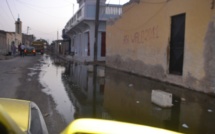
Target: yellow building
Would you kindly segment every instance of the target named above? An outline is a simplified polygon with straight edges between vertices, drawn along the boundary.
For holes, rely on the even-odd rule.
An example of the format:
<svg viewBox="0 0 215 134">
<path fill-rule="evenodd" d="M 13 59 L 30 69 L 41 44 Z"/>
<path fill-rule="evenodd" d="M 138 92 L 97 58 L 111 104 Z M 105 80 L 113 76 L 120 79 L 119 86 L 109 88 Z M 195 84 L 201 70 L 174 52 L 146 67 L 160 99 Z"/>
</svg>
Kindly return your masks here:
<svg viewBox="0 0 215 134">
<path fill-rule="evenodd" d="M 138 0 L 130 0 L 123 8 L 123 14 L 117 21 L 110 21 L 107 27 L 107 49 L 106 62 L 107 66 L 145 76 L 162 81 L 178 85 L 207 93 L 215 93 L 215 56 L 213 56 L 215 53 L 215 0 Z"/>
</svg>

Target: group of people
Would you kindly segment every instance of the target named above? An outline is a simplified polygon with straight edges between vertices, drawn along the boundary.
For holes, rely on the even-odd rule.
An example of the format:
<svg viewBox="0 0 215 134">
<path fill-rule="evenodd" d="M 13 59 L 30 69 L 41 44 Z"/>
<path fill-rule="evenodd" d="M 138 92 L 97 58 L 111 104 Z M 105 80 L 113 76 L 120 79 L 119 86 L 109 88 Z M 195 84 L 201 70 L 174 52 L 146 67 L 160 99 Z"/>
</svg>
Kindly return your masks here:
<svg viewBox="0 0 215 134">
<path fill-rule="evenodd" d="M 21 43 L 18 45 L 18 50 L 21 57 L 25 57 L 24 56 L 25 45 Z M 11 47 L 11 55 L 14 56 L 16 55 L 16 48 L 17 50 L 15 43 L 16 42 L 12 42 Z"/>
</svg>

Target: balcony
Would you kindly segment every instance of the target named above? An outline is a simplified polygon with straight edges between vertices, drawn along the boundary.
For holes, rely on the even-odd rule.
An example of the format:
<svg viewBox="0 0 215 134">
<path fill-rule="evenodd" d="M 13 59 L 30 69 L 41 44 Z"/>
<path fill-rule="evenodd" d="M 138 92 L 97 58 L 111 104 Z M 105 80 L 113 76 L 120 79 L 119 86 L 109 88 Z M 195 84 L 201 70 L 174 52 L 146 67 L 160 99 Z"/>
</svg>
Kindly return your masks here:
<svg viewBox="0 0 215 134">
<path fill-rule="evenodd" d="M 70 20 L 67 23 L 65 27 L 65 32 L 68 32 L 70 30 L 80 22 L 84 20 L 95 20 L 95 17 L 96 5 L 83 4 Z M 106 21 L 107 20 L 111 18 L 115 18 L 121 15 L 122 13 L 122 5 L 101 5 L 100 8 L 100 20 Z"/>
</svg>

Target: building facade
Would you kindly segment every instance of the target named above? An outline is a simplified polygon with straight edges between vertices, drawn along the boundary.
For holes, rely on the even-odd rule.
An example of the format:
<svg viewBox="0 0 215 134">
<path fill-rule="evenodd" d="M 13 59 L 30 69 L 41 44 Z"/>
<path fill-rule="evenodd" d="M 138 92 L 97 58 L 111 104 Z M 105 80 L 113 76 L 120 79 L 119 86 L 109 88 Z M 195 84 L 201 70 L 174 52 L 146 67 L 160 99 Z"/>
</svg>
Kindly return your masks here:
<svg viewBox="0 0 215 134">
<path fill-rule="evenodd" d="M 12 42 L 15 42 L 16 47 L 18 48 L 18 46 L 21 42 L 22 44 L 22 23 L 19 18 L 18 18 L 15 24 L 15 32 L 9 32 L 0 30 L 0 55 L 5 55 L 10 53 L 11 51 L 11 46 Z"/>
<path fill-rule="evenodd" d="M 6 54 L 7 47 L 6 40 L 6 32 L 1 30 L 0 33 L 0 55 L 2 55 Z"/>
<path fill-rule="evenodd" d="M 71 44 L 70 46 L 70 50 L 74 60 L 83 61 L 93 61 L 94 57 L 94 53 L 95 33 L 95 20 L 96 4 L 96 0 L 77 0 L 77 1 L 79 5 L 79 9 L 68 22 L 65 27 L 64 31 L 63 36 L 67 35 L 67 37 L 69 37 Z M 99 21 L 98 36 L 97 57 L 98 61 L 103 61 L 105 60 L 106 52 L 106 21 L 111 18 L 114 18 L 118 17 L 121 13 L 121 6 L 119 5 L 107 5 L 105 4 L 106 0 L 100 0 L 100 14 Z"/>
<path fill-rule="evenodd" d="M 58 54 L 61 55 L 65 56 L 68 55 L 70 50 L 69 49 L 69 42 L 70 44 L 69 40 L 56 40 L 54 41 L 53 41 L 52 45 L 53 49 L 52 52 L 58 55 Z"/>
<path fill-rule="evenodd" d="M 19 44 L 22 43 L 22 22 L 19 17 L 15 23 L 15 32 L 13 36 L 16 36 L 14 37 L 15 39 L 15 44 L 17 48 Z"/>
<path fill-rule="evenodd" d="M 215 9 L 215 0 L 168 0 L 164 1 L 158 0 L 153 0 L 149 2 L 146 2 L 138 0 L 134 0 L 124 5 L 122 15 L 120 19 L 116 21 L 110 21 L 107 27 L 107 49 L 106 64 L 111 67 L 141 75 L 162 81 L 174 84 L 206 93 L 215 93 L 215 59 L 213 55 L 215 54 Z"/>
<path fill-rule="evenodd" d="M 32 35 L 22 34 L 22 43 L 23 43 L 28 46 L 32 44 L 32 43 L 35 39 L 34 35 Z"/>
</svg>

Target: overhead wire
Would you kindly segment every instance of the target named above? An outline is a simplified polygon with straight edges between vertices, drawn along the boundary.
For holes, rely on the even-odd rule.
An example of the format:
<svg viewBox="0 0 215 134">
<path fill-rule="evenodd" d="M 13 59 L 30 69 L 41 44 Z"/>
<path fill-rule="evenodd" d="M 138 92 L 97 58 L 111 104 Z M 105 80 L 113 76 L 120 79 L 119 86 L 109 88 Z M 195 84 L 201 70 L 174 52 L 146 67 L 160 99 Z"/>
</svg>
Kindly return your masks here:
<svg viewBox="0 0 215 134">
<path fill-rule="evenodd" d="M 10 6 L 7 0 L 6 1 L 6 2 L 11 14 L 15 22 L 15 19 L 10 7 Z"/>
<path fill-rule="evenodd" d="M 7 17 L 9 16 L 8 13 L 9 12 L 6 12 L 4 8 L 6 6 L 2 5 L 5 3 L 2 3 L 0 4 L 0 8 L 1 12 L 0 10 L 1 14 L 0 12 L 1 20 L 0 21 L 3 23 L 1 23 L 3 27 L 4 25 L 3 29 L 7 28 L 5 26 L 6 24 L 8 28 L 11 27 L 9 24 L 14 24 L 14 21 L 12 17 Z M 6 5 L 6 0 L 5 2 Z"/>
<path fill-rule="evenodd" d="M 54 35 L 55 33 L 54 32 L 56 31 L 48 33 L 38 30 L 32 29 L 31 27 L 31 30 L 39 32 L 43 34 L 45 34 Z"/>
<path fill-rule="evenodd" d="M 50 36 L 48 37 L 54 37 L 52 36 L 56 34 L 53 32 L 49 33 L 38 30 L 37 30 L 34 28 L 30 29 L 35 32 L 33 32 L 34 36 L 36 31 L 36 33 L 39 33 L 48 36 L 46 37 Z M 15 19 L 13 13 L 11 9 L 11 5 L 9 4 L 7 0 L 6 1 L 7 5 L 13 18 L 12 20 L 15 21 Z M 36 10 L 34 7 L 30 7 L 29 5 L 25 4 L 22 3 L 22 1 L 20 2 L 19 0 L 17 1 L 18 0 L 14 1 L 19 3 L 20 4 L 21 4 L 21 2 L 23 6 L 24 4 L 26 8 L 27 6 L 31 8 L 31 9 L 34 8 Z M 12 27 L 7 24 L 11 24 L 9 23 L 5 23 L 9 26 L 7 27 Z M 1 26 L 3 26 L 2 21 L 1 24 L 0 22 Z M 14 7 L 15 5 L 17 3 L 14 3 Z M 8 17 L 6 18 L 10 18 L 12 17 Z M 56 16 L 52 16 L 55 17 L 56 19 Z M 1 3 L 0 7 L 2 5 Z M 16 10 L 18 11 L 17 8 Z M 5 18 L 4 21 L 6 20 Z M 71 5 L 70 3 L 69 5 Z M 3 9 L 2 7 L 1 9 Z M 44 14 L 43 12 L 42 14 Z M 4 17 L 3 15 L 2 17 Z"/>
<path fill-rule="evenodd" d="M 40 34 L 49 35 L 54 35 L 54 33 L 47 33 L 42 31 L 36 30 L 34 30 L 36 29 L 31 27 L 31 30 L 36 32 L 37 34 L 39 31 Z M 22 25 L 25 27 L 27 27 L 27 25 Z M 27 6 L 29 6 L 28 4 Z M 56 17 L 55 15 L 54 17 Z M 32 6 L 32 8 L 33 8 L 33 7 Z M 35 33 L 34 32 L 34 34 L 35 34 Z"/>
<path fill-rule="evenodd" d="M 14 5 L 14 8 L 17 12 L 18 14 L 19 12 L 17 9 L 15 2 L 15 0 L 12 0 Z"/>
<path fill-rule="evenodd" d="M 37 8 L 47 9 L 48 8 L 61 8 L 66 7 L 72 5 L 72 3 L 70 4 L 68 4 L 60 6 L 51 6 L 53 7 L 44 6 L 36 5 L 26 2 L 27 1 L 17 0 L 16 1 L 24 4 L 27 5 Z"/>
<path fill-rule="evenodd" d="M 138 29 L 147 23 L 159 13 L 166 5 L 166 3 L 170 1 L 171 0 L 167 0 L 160 2 L 158 2 L 154 3 L 156 2 L 151 2 L 143 0 L 139 1 L 142 3 L 153 4 L 165 4 L 160 8 L 148 19 L 143 23 L 140 25 L 130 29 L 123 29 L 116 26 L 114 27 L 117 29 L 122 32 L 128 31 L 132 31 Z M 133 8 L 134 8 L 136 4 L 133 4 L 132 6 L 123 12 L 123 14 L 127 12 Z"/>
<path fill-rule="evenodd" d="M 38 12 L 42 13 L 42 15 L 46 14 L 47 15 L 50 17 L 50 16 L 58 19 L 60 17 L 60 18 L 64 18 L 64 19 L 66 18 L 62 16 L 54 16 L 45 12 L 43 12 L 39 9 L 36 8 L 38 7 L 33 6 L 30 4 L 26 4 L 26 3 L 19 0 L 16 1 L 20 1 L 18 2 L 22 3 L 22 6 L 24 3 L 25 7 L 27 7 L 31 8 L 31 11 L 33 7 L 34 11 L 35 9 L 37 14 Z M 40 13 L 40 15 L 41 15 L 41 14 Z"/>
<path fill-rule="evenodd" d="M 159 2 L 155 2 L 143 0 L 140 0 L 141 3 L 152 4 L 162 4 L 170 1 L 171 0 L 166 0 Z M 123 12 L 124 13 L 128 11 L 134 7 L 136 5 L 132 4 L 134 5 L 132 6 L 128 9 Z"/>
<path fill-rule="evenodd" d="M 39 30 L 35 30 L 34 28 L 30 29 L 35 32 L 34 33 L 33 35 L 37 38 L 43 38 L 43 39 L 47 38 L 51 39 L 52 38 L 53 40 L 53 36 L 56 34 L 54 33 L 55 31 L 51 33 L 47 33 Z M 39 33 L 39 36 L 35 34 Z M 42 36 L 41 37 L 41 35 L 42 35 Z M 44 38 L 44 36 L 45 36 L 45 37 Z"/>
<path fill-rule="evenodd" d="M 140 0 L 140 2 L 150 4 L 162 4 L 167 2 L 171 0 L 166 0 L 158 2 L 154 2 L 147 0 L 149 1 L 145 0 Z"/>
</svg>

